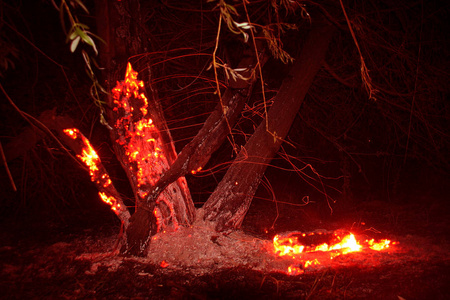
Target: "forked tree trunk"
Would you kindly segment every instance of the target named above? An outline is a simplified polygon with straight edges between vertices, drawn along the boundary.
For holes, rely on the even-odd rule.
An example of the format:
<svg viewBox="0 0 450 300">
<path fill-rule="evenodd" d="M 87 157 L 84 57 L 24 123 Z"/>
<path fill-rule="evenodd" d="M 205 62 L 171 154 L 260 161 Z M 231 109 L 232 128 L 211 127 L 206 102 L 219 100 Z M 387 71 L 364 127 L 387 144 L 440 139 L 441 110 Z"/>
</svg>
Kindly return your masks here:
<svg viewBox="0 0 450 300">
<path fill-rule="evenodd" d="M 220 183 L 203 207 L 203 218 L 213 223 L 217 231 L 227 232 L 240 226 L 250 206 L 253 196 L 268 165 L 279 149 L 291 126 L 309 88 L 324 58 L 334 31 L 331 25 L 318 24 L 311 31 L 298 58 L 294 62 L 291 72 L 283 82 L 267 115 L 268 125 L 268 131 L 265 120 L 259 125 L 255 132 L 244 146 Z"/>
<path fill-rule="evenodd" d="M 218 108 L 195 139 L 183 150 L 184 152 L 178 161 L 156 94 L 152 87 L 148 87 L 148 116 L 143 109 L 140 89 L 131 98 L 126 91 L 125 82 L 119 85 L 107 103 L 115 110 L 108 112 L 109 120 L 114 129 L 111 133 L 119 160 L 126 171 L 136 196 L 136 212 L 131 218 L 127 233 L 127 244 L 124 249 L 128 254 L 143 255 L 149 236 L 155 233 L 157 220 L 153 214 L 154 207 L 159 207 L 159 220 L 170 218 L 177 224 L 189 225 L 194 220 L 194 208 L 183 178 L 178 178 L 186 173 L 204 165 L 213 151 L 218 147 L 236 120 L 242 106 L 252 89 L 253 81 L 237 84 L 225 93 L 227 109 Z M 268 123 L 262 122 L 240 153 L 221 182 L 203 208 L 203 218 L 213 223 L 218 231 L 228 231 L 240 226 L 266 168 L 280 147 L 321 64 L 332 36 L 332 27 L 327 25 L 313 27 L 299 57 L 293 65 L 291 73 L 283 83 L 267 117 Z M 103 65 L 107 67 L 106 80 L 109 90 L 115 85 L 115 81 L 123 76 L 123 68 L 120 77 L 116 73 L 123 60 L 148 50 L 146 45 L 147 37 L 140 30 L 139 0 L 117 1 L 99 0 L 99 32 L 109 45 L 103 51 Z M 145 142 L 150 136 L 157 144 L 165 147 L 162 152 L 168 161 L 161 160 L 162 168 L 158 174 L 151 174 L 150 178 L 142 178 L 142 157 L 138 160 L 131 154 L 136 147 L 148 152 L 154 151 L 159 147 Z M 145 141 L 136 128 L 145 126 Z M 148 66 L 142 64 L 135 68 L 150 70 Z M 159 128 L 156 130 L 151 126 L 150 117 Z M 171 188 L 174 184 L 179 188 Z M 121 63 L 114 65 L 114 61 Z"/>
</svg>

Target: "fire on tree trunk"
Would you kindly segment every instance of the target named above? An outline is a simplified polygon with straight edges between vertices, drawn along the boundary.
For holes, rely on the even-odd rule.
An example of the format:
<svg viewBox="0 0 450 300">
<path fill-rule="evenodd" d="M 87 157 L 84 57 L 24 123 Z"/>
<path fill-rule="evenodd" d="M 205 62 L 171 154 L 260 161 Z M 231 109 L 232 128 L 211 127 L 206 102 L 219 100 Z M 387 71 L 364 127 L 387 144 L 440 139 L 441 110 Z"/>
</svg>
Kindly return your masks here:
<svg viewBox="0 0 450 300">
<path fill-rule="evenodd" d="M 127 245 L 123 250 L 130 254 L 143 255 L 146 243 L 157 227 L 177 229 L 178 224 L 188 225 L 193 222 L 195 213 L 185 180 L 179 176 L 202 167 L 224 138 L 235 121 L 246 99 L 251 93 L 254 76 L 250 82 L 230 84 L 230 90 L 225 93 L 220 107 L 211 116 L 211 122 L 206 122 L 206 130 L 200 131 L 196 138 L 181 152 L 179 159 L 176 159 L 171 138 L 167 131 L 162 113 L 158 108 L 157 96 L 152 86 L 148 87 L 151 92 L 148 105 L 143 85 L 138 81 L 134 72 L 129 65 L 126 79 L 113 90 L 113 98 L 108 101 L 114 111 L 109 116 L 116 153 L 127 174 L 136 197 L 136 212 L 131 219 L 127 232 Z M 319 22 L 312 29 L 300 55 L 292 67 L 291 73 L 283 83 L 272 107 L 265 120 L 242 149 L 231 167 L 202 210 L 201 216 L 214 224 L 217 231 L 228 231 L 239 227 L 250 205 L 251 201 L 268 164 L 274 156 L 282 143 L 321 64 L 333 32 L 332 27 Z M 126 37 L 118 36 L 114 26 L 98 27 L 108 41 L 107 62 L 114 57 L 130 57 L 146 47 L 139 38 L 137 29 L 140 18 L 138 1 L 131 1 L 115 6 L 108 6 L 98 12 L 112 19 L 118 15 L 128 29 L 124 31 L 129 33 Z M 111 85 L 115 67 L 106 63 L 110 76 L 106 76 L 107 82 Z M 254 71 L 255 61 L 242 66 Z M 137 9 L 126 9 L 125 5 L 135 5 Z M 121 46 L 124 40 L 128 43 L 125 47 Z"/>
<path fill-rule="evenodd" d="M 237 69 L 245 70 L 241 76 L 230 82 L 230 86 L 225 92 L 222 98 L 222 103 L 217 105 L 216 109 L 212 112 L 199 132 L 189 144 L 184 147 L 180 154 L 169 168 L 162 172 L 157 173 L 155 179 L 159 178 L 157 182 L 150 185 L 150 190 L 146 190 L 142 195 L 146 197 L 145 202 L 140 199 L 138 203 L 143 211 L 134 215 L 131 220 L 131 224 L 127 232 L 127 253 L 138 255 L 144 255 L 145 247 L 151 235 L 155 233 L 153 221 L 158 221 L 162 218 L 154 219 L 150 212 L 154 209 L 155 203 L 160 203 L 166 193 L 173 189 L 174 183 L 185 179 L 180 177 L 190 172 L 194 172 L 200 170 L 208 161 L 212 153 L 225 141 L 230 129 L 237 121 L 243 107 L 250 96 L 256 79 L 254 66 L 259 62 L 262 66 L 267 59 L 263 52 L 258 53 L 259 60 L 251 51 L 248 55 L 244 55 L 244 57 L 239 64 Z M 185 212 L 175 210 L 175 216 L 178 214 L 185 214 Z M 130 168 L 125 165 L 127 171 Z M 224 107 L 226 107 L 226 113 Z"/>
<path fill-rule="evenodd" d="M 132 185 L 136 199 L 136 211 L 127 230 L 127 242 L 123 251 L 135 255 L 143 253 L 150 236 L 162 229 L 166 230 L 176 230 L 179 225 L 187 226 L 191 224 L 194 218 L 193 204 L 184 178 L 177 178 L 177 181 L 171 183 L 160 193 L 158 198 L 151 201 L 146 201 L 147 196 L 162 174 L 169 169 L 171 162 L 167 157 L 162 136 L 153 121 L 148 110 L 148 103 L 143 82 L 137 79 L 138 74 L 132 69 L 131 64 L 128 64 L 125 80 L 118 83 L 113 90 L 114 106 L 113 115 L 116 151 Z"/>
</svg>

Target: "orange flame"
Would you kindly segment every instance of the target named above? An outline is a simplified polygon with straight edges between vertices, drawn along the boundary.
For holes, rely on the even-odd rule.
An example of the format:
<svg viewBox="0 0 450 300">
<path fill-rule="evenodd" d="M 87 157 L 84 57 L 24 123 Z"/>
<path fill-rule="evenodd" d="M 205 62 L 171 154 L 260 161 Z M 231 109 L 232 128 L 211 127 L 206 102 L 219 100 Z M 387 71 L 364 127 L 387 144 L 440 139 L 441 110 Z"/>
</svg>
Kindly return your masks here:
<svg viewBox="0 0 450 300">
<path fill-rule="evenodd" d="M 160 132 L 151 119 L 151 115 L 148 111 L 148 100 L 145 94 L 144 82 L 138 79 L 138 72 L 134 71 L 129 62 L 126 69 L 125 80 L 117 82 L 116 87 L 112 90 L 114 106 L 113 111 L 115 122 L 114 126 L 117 133 L 117 143 L 123 151 L 127 159 L 124 163 L 136 186 L 136 194 L 139 199 L 145 199 L 148 195 L 152 186 L 154 186 L 159 179 L 162 173 L 170 167 L 168 159 L 164 154 L 165 144 Z M 165 200 L 166 195 L 162 194 L 157 200 L 157 204 L 162 201 L 169 206 L 170 212 L 170 217 L 165 212 L 163 219 L 163 214 L 159 209 L 157 213 L 158 227 L 158 231 L 168 223 L 175 224 L 177 219 L 173 218 L 174 211 L 169 202 Z"/>
<path fill-rule="evenodd" d="M 375 242 L 374 239 L 370 239 L 372 240 L 366 240 L 367 244 L 368 244 L 370 249 L 377 251 L 378 251 L 389 248 L 391 241 L 386 239 L 384 239 L 379 242 Z"/>
<path fill-rule="evenodd" d="M 352 252 L 359 251 L 362 247 L 356 240 L 353 234 L 349 234 L 344 236 L 341 241 L 336 243 L 332 245 L 328 245 L 327 243 L 323 243 L 310 250 L 305 251 L 305 245 L 302 245 L 295 236 L 282 237 L 277 234 L 273 239 L 273 243 L 275 248 L 275 252 L 280 256 L 289 255 L 300 254 L 304 252 L 311 252 L 322 251 L 324 252 L 336 250 L 342 250 L 341 252 L 344 254 Z M 303 234 L 301 235 L 304 237 L 307 235 Z M 337 238 L 340 239 L 340 237 Z"/>
<path fill-rule="evenodd" d="M 163 260 L 160 265 L 162 268 L 165 268 L 169 266 L 169 264 L 165 261 Z"/>
<path fill-rule="evenodd" d="M 322 264 L 321 259 L 324 259 L 323 255 L 315 259 L 301 261 L 302 257 L 308 253 L 328 253 L 328 259 L 332 259 L 340 255 L 355 252 L 360 252 L 365 248 L 360 244 L 352 233 L 341 235 L 338 232 L 331 235 L 333 244 L 323 243 L 316 245 L 312 245 L 304 244 L 302 241 L 322 236 L 326 237 L 330 235 L 321 232 L 304 234 L 306 233 L 293 232 L 282 235 L 275 235 L 273 239 L 273 250 L 276 255 L 281 256 L 288 256 L 301 263 L 292 264 L 288 269 L 286 273 L 293 275 L 301 274 L 308 267 Z M 366 240 L 365 243 L 370 250 L 380 251 L 388 248 L 392 241 L 384 239 L 376 243 L 374 239 Z"/>
<path fill-rule="evenodd" d="M 100 160 L 96 152 L 91 145 L 88 139 L 81 135 L 80 134 L 79 130 L 76 128 L 71 128 L 67 129 L 64 129 L 63 132 L 74 140 L 78 138 L 79 134 L 81 138 L 84 145 L 84 147 L 82 150 L 82 155 L 78 155 L 76 156 L 80 159 L 89 167 L 90 171 L 90 175 L 93 176 L 95 171 L 99 171 L 97 166 L 100 161 Z"/>
<path fill-rule="evenodd" d="M 118 82 L 116 87 L 113 89 L 114 103 L 115 104 L 114 111 L 120 114 L 116 122 L 115 127 L 125 129 L 117 141 L 123 148 L 130 164 L 130 171 L 137 175 L 137 184 L 138 188 L 145 188 L 145 186 L 152 186 L 157 180 L 162 173 L 165 167 L 169 167 L 167 161 L 163 154 L 162 147 L 163 142 L 159 136 L 159 132 L 153 123 L 152 119 L 148 118 L 147 113 L 148 101 L 144 93 L 144 82 L 137 79 L 139 73 L 134 71 L 130 63 L 128 63 L 124 82 Z M 134 115 L 133 106 L 139 107 L 142 115 Z M 144 198 L 148 193 L 144 190 L 139 190 L 137 194 Z"/>
<path fill-rule="evenodd" d="M 101 172 L 99 169 L 99 165 L 101 165 L 101 161 L 98 155 L 91 145 L 88 139 L 76 128 L 69 128 L 62 131 L 71 138 L 75 140 L 80 138 L 83 145 L 81 152 L 82 154 L 76 156 L 89 168 L 91 179 L 91 181 L 96 183 L 100 185 L 104 188 L 106 188 L 112 184 L 112 182 L 109 176 L 103 168 Z M 112 196 L 107 196 L 107 194 L 103 192 L 99 192 L 101 199 L 106 203 L 110 205 L 112 210 L 116 212 L 120 210 L 121 206 L 116 199 Z"/>
<path fill-rule="evenodd" d="M 101 197 L 102 201 L 103 201 L 111 206 L 111 208 L 113 211 L 117 211 L 121 207 L 119 203 L 117 203 L 117 200 L 112 196 L 108 196 L 104 193 L 103 192 L 99 192 L 99 196 Z"/>
</svg>

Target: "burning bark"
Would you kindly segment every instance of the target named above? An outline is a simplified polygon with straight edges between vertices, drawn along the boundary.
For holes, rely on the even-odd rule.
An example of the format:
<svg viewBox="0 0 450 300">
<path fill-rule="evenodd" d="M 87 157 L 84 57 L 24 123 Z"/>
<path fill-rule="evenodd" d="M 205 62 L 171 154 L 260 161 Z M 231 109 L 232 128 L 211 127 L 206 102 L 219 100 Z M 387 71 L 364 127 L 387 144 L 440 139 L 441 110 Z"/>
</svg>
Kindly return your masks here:
<svg viewBox="0 0 450 300">
<path fill-rule="evenodd" d="M 147 196 L 162 174 L 169 169 L 171 162 L 167 155 L 168 151 L 164 147 L 164 142 L 159 130 L 154 123 L 148 110 L 148 103 L 143 82 L 137 79 L 138 74 L 132 69 L 131 64 L 128 64 L 124 81 L 119 82 L 113 90 L 114 107 L 113 111 L 114 129 L 114 140 L 118 156 L 133 188 L 136 199 L 136 213 L 131 220 L 125 252 L 133 254 L 142 254 L 150 237 L 156 233 L 155 224 L 158 230 L 176 230 L 179 225 L 187 226 L 191 224 L 194 218 L 194 207 L 184 178 L 178 178 L 176 182 L 171 183 L 160 193 L 158 198 L 148 201 Z"/>
<path fill-rule="evenodd" d="M 127 246 L 122 250 L 134 255 L 141 255 L 150 236 L 156 233 L 157 228 L 175 229 L 180 225 L 189 225 L 194 220 L 195 211 L 186 182 L 184 178 L 178 178 L 166 188 L 159 197 L 146 201 L 151 188 L 168 169 L 177 157 L 171 136 L 166 124 L 156 91 L 150 83 L 145 89 L 142 81 L 137 80 L 137 73 L 131 70 L 131 65 L 127 70 L 127 79 L 114 87 L 117 79 L 122 76 L 117 74 L 118 68 L 117 62 L 126 61 L 129 57 L 148 52 L 151 47 L 150 43 L 151 38 L 142 29 L 144 28 L 140 2 L 136 0 L 120 1 L 98 0 L 96 4 L 99 35 L 106 41 L 106 45 L 100 45 L 101 63 L 105 67 L 104 76 L 108 90 L 115 90 L 107 99 L 107 105 L 114 110 L 108 110 L 108 121 L 115 128 L 110 131 L 116 155 L 127 175 L 135 195 L 136 205 L 136 210 L 131 220 L 127 236 Z M 148 83 L 153 79 L 151 69 L 146 59 L 140 58 L 140 62 L 148 71 Z"/>
<path fill-rule="evenodd" d="M 206 125 L 193 141 L 184 149 L 180 157 L 171 168 L 170 149 L 164 148 L 165 142 L 160 130 L 156 127 L 149 109 L 143 81 L 137 80 L 137 72 L 128 64 L 125 79 L 117 84 L 113 91 L 113 111 L 110 123 L 113 125 L 112 135 L 117 155 L 129 179 L 136 198 L 136 211 L 130 221 L 127 232 L 127 243 L 122 251 L 134 255 L 143 255 L 151 236 L 161 229 L 176 230 L 180 224 L 186 226 L 191 225 L 194 218 L 194 209 L 185 180 L 178 177 L 189 171 L 195 171 L 202 167 L 224 139 L 229 131 L 229 126 L 235 122 L 246 99 L 250 93 L 255 78 L 248 82 L 231 82 L 231 88 L 225 94 L 227 110 L 219 106 L 208 120 Z M 205 205 L 201 215 L 203 219 L 212 222 L 217 231 L 228 231 L 238 228 L 243 220 L 266 167 L 278 150 L 287 134 L 308 89 L 319 68 L 332 36 L 333 30 L 329 24 L 314 27 L 299 57 L 293 66 L 291 73 L 283 83 L 274 103 L 267 116 L 267 121 L 262 123 L 239 154 L 222 181 Z"/>
<path fill-rule="evenodd" d="M 151 163 L 161 169 L 145 186 L 145 190 L 141 189 L 143 185 L 138 178 L 137 202 L 144 210 L 133 215 L 128 233 L 128 247 L 136 250 L 127 249 L 127 253 L 142 255 L 149 238 L 155 231 L 153 224 L 154 215 L 150 214 L 153 210 L 158 222 L 158 229 L 167 227 L 162 220 L 181 216 L 189 214 L 181 220 L 183 225 L 190 225 L 194 214 L 189 212 L 190 206 L 177 204 L 174 200 L 165 200 L 168 192 L 173 191 L 180 186 L 185 188 L 188 195 L 187 185 L 183 176 L 189 172 L 197 172 L 207 163 L 212 153 L 218 149 L 229 133 L 230 129 L 237 121 L 243 107 L 249 98 L 256 80 L 255 67 L 258 61 L 263 65 L 267 59 L 262 52 L 258 54 L 249 53 L 239 64 L 237 68 L 245 70 L 245 75 L 232 80 L 222 99 L 222 103 L 218 105 L 194 139 L 184 148 L 172 164 L 166 162 L 162 156 L 167 150 L 157 156 L 161 157 Z M 130 104 L 125 104 L 133 93 L 122 91 L 123 87 L 118 86 L 114 91 L 122 95 L 115 94 L 114 105 L 121 105 L 120 109 L 115 108 L 114 119 L 121 119 L 117 115 L 117 111 L 130 115 L 133 111 L 140 111 L 141 107 L 131 108 Z M 131 116 L 127 116 L 125 122 L 121 121 L 115 125 L 118 133 L 129 134 L 130 130 L 128 123 Z M 131 182 L 136 171 L 128 163 L 124 162 L 124 168 L 129 176 Z M 131 138 L 124 141 L 116 139 L 124 147 L 130 148 Z M 155 203 L 166 203 L 165 210 L 155 208 Z M 148 145 L 133 147 L 145 149 L 144 153 L 152 152 Z M 137 91 L 136 95 L 141 98 L 141 102 L 148 103 L 144 95 Z M 157 136 L 162 132 L 155 129 L 152 133 Z M 119 153 L 129 153 L 129 151 L 118 148 Z M 124 79 L 126 84 L 136 79 Z M 162 149 L 161 141 L 158 146 L 154 149 Z M 137 159 L 138 165 L 142 164 L 141 160 Z M 127 73 L 127 77 L 137 75 L 131 75 Z M 154 138 L 151 142 L 158 142 Z M 255 59 L 257 54 L 260 59 Z M 172 195 L 173 199 L 178 195 Z M 138 175 L 143 172 L 137 171 Z M 179 224 L 178 220 L 175 225 Z"/>
<path fill-rule="evenodd" d="M 111 206 L 111 208 L 122 222 L 126 230 L 129 224 L 130 214 L 117 190 L 115 188 L 106 170 L 102 164 L 100 159 L 88 140 L 78 129 L 74 128 L 63 129 L 63 131 L 66 135 L 75 141 L 78 145 L 71 148 L 77 153 L 82 153 L 76 156 L 88 167 L 92 182 L 94 182 L 99 191 L 99 195 L 103 201 Z"/>
</svg>

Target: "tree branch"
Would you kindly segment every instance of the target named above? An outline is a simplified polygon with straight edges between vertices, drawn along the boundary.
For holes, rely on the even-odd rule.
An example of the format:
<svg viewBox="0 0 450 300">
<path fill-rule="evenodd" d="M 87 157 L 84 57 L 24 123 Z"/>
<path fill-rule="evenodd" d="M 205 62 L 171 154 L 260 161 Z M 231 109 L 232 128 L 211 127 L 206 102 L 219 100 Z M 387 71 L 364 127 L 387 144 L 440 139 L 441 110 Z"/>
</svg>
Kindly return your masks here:
<svg viewBox="0 0 450 300">
<path fill-rule="evenodd" d="M 264 119 L 247 143 L 242 149 L 222 180 L 203 207 L 204 219 L 213 223 L 217 231 L 229 231 L 240 226 L 250 206 L 252 198 L 267 167 L 284 140 L 314 78 L 319 69 L 324 58 L 334 31 L 332 26 L 318 23 L 311 31 L 298 58 L 294 62 L 290 73 L 283 82 L 271 108 L 267 114 L 268 126 L 266 131 L 266 123 Z"/>
</svg>

